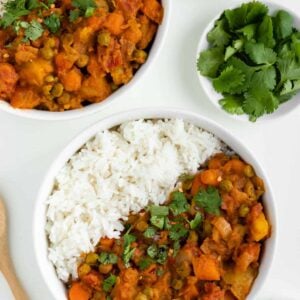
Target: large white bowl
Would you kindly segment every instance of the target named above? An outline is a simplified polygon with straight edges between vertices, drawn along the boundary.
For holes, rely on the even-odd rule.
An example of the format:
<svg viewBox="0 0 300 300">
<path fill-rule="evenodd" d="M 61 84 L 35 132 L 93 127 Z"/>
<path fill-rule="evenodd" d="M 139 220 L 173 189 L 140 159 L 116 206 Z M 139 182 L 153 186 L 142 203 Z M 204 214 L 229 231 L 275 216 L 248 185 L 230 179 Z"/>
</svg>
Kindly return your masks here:
<svg viewBox="0 0 300 300">
<path fill-rule="evenodd" d="M 125 85 L 113 93 L 107 98 L 100 102 L 88 105 L 85 107 L 68 111 L 58 112 L 53 112 L 31 109 L 21 109 L 13 108 L 7 101 L 0 100 L 0 110 L 22 117 L 32 119 L 53 121 L 74 119 L 92 114 L 102 110 L 116 101 L 122 97 L 125 97 L 127 92 L 131 89 L 143 78 L 145 73 L 150 69 L 153 64 L 155 64 L 155 60 L 163 45 L 167 33 L 170 16 L 172 1 L 170 0 L 162 0 L 164 11 L 164 15 L 162 23 L 159 27 L 154 41 L 150 50 L 149 55 L 147 60 L 138 70 L 130 82 Z"/>
<path fill-rule="evenodd" d="M 237 120 L 244 121 L 248 121 L 248 115 L 245 114 L 241 115 L 235 115 L 228 113 L 222 109 L 221 105 L 219 104 L 219 100 L 223 98 L 222 94 L 215 91 L 210 79 L 206 77 L 201 75 L 199 71 L 196 69 L 197 74 L 201 85 L 208 98 L 215 107 L 225 113 L 229 116 Z M 277 110 L 271 114 L 265 115 L 259 118 L 258 118 L 257 122 L 264 121 L 273 120 L 286 115 L 293 111 L 300 103 L 300 95 L 298 94 L 289 101 L 285 103 L 281 104 Z M 220 17 L 223 12 L 223 9 L 205 28 L 202 34 L 197 47 L 196 59 L 198 59 L 200 52 L 207 50 L 210 46 L 207 40 L 207 35 L 214 26 L 215 23 Z M 293 17 L 294 21 L 294 27 L 300 30 L 300 19 L 299 12 L 293 11 L 287 7 L 283 5 L 279 5 L 273 2 L 261 1 L 269 7 L 269 14 L 273 15 L 275 13 L 279 10 L 284 10 L 288 12 Z M 239 1 L 239 3 L 232 6 L 227 9 L 233 9 L 239 6 L 246 1 Z"/>
<path fill-rule="evenodd" d="M 255 282 L 248 299 L 256 299 L 257 292 L 262 286 L 270 268 L 274 256 L 276 240 L 276 216 L 275 212 L 274 199 L 269 181 L 260 164 L 256 159 L 254 154 L 250 153 L 248 149 L 234 136 L 230 132 L 219 125 L 197 114 L 176 109 L 166 108 L 149 108 L 147 109 L 140 109 L 117 114 L 107 118 L 99 122 L 78 135 L 60 154 L 50 168 L 44 180 L 39 192 L 34 215 L 33 229 L 34 247 L 39 267 L 44 278 L 55 299 L 61 300 L 66 298 L 66 291 L 63 284 L 58 278 L 54 268 L 47 257 L 47 250 L 48 244 L 45 232 L 46 214 L 46 200 L 52 190 L 55 176 L 73 154 L 77 152 L 85 143 L 97 133 L 102 130 L 111 128 L 129 120 L 142 119 L 179 118 L 194 124 L 206 130 L 211 132 L 220 138 L 246 161 L 253 165 L 256 172 L 265 181 L 266 191 L 263 201 L 269 219 L 272 226 L 272 235 L 265 243 L 259 274 Z"/>
</svg>

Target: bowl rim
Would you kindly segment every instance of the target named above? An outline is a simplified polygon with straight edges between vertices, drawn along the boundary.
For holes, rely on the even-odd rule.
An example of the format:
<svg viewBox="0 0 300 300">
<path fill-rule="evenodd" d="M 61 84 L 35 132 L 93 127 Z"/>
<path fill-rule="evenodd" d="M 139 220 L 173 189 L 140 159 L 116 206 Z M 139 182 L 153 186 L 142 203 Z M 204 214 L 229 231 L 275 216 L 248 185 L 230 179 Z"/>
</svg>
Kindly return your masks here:
<svg viewBox="0 0 300 300">
<path fill-rule="evenodd" d="M 248 115 L 244 114 L 241 115 L 231 114 L 225 111 L 220 105 L 218 101 L 223 98 L 222 94 L 215 91 L 209 78 L 203 75 L 201 75 L 196 66 L 195 71 L 201 86 L 210 103 L 217 109 L 230 118 L 239 121 L 253 123 L 248 119 Z M 286 116 L 290 115 L 294 110 L 298 108 L 300 104 L 297 100 L 297 96 L 300 101 L 300 95 L 298 94 L 292 97 L 294 101 L 288 101 L 284 103 L 280 104 L 277 110 L 270 114 L 265 114 L 257 119 L 255 123 L 260 123 L 269 121 L 273 121 Z M 217 13 L 207 24 L 204 28 L 201 34 L 197 47 L 195 56 L 197 62 L 201 51 L 209 49 L 209 44 L 207 40 L 207 35 L 214 26 L 215 22 L 220 18 L 225 9 L 233 9 L 238 7 L 245 2 L 240 0 L 237 3 L 233 4 L 222 10 Z M 268 1 L 259 0 L 267 6 L 268 6 L 269 10 L 268 14 L 274 14 L 277 10 L 283 9 L 289 13 L 293 18 L 294 23 L 294 27 L 299 27 L 300 31 L 300 14 L 288 7 L 285 3 L 281 4 Z"/>
<path fill-rule="evenodd" d="M 153 108 L 141 108 L 115 114 L 101 120 L 86 129 L 69 142 L 57 156 L 48 169 L 41 184 L 37 197 L 34 209 L 32 233 L 33 235 L 34 251 L 40 272 L 50 291 L 55 299 L 66 299 L 66 291 L 62 283 L 56 274 L 54 267 L 48 259 L 47 237 L 45 232 L 46 210 L 46 200 L 52 190 L 54 179 L 61 168 L 69 159 L 75 153 L 91 138 L 98 132 L 104 129 L 108 129 L 121 124 L 126 121 L 142 119 L 182 119 L 214 134 L 226 143 L 244 159 L 252 165 L 259 176 L 263 178 L 265 184 L 266 190 L 264 197 L 264 208 L 270 221 L 272 230 L 272 235 L 264 244 L 264 252 L 260 267 L 258 276 L 255 280 L 247 299 L 256 299 L 256 295 L 263 285 L 271 268 L 275 255 L 277 240 L 277 217 L 274 197 L 268 177 L 253 153 L 236 137 L 228 130 L 217 123 L 199 114 L 178 108 L 174 108 L 164 107 L 159 109 Z"/>
<path fill-rule="evenodd" d="M 155 62 L 165 43 L 167 35 L 169 29 L 170 19 L 173 4 L 171 0 L 161 0 L 164 10 L 164 15 L 162 23 L 159 26 L 148 56 L 147 61 L 142 65 L 140 67 L 129 82 L 114 92 L 101 102 L 90 104 L 82 108 L 66 111 L 58 112 L 54 112 L 31 109 L 22 109 L 14 108 L 7 102 L 0 99 L 0 111 L 5 112 L 18 117 L 29 119 L 44 121 L 63 121 L 81 118 L 101 111 L 122 97 L 126 97 L 127 93 L 144 78 L 146 73 L 151 69 Z"/>
</svg>

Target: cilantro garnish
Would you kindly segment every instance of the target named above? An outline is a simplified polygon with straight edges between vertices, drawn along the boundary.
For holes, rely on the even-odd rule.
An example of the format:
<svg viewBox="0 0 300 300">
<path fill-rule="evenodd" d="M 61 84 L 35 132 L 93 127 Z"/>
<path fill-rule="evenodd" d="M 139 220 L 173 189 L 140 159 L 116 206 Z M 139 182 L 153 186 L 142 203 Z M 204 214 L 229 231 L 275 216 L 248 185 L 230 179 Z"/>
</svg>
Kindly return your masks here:
<svg viewBox="0 0 300 300">
<path fill-rule="evenodd" d="M 45 17 L 44 24 L 47 26 L 51 33 L 55 34 L 60 29 L 60 25 L 61 25 L 59 16 L 57 14 L 53 14 L 46 18 Z"/>
<path fill-rule="evenodd" d="M 41 37 L 44 31 L 43 27 L 42 26 L 38 21 L 34 20 L 33 20 L 29 23 L 27 23 L 25 31 L 25 36 L 24 41 L 28 41 L 30 40 L 34 41 Z"/>
<path fill-rule="evenodd" d="M 129 228 L 129 229 L 125 234 L 123 237 L 124 243 L 124 248 L 122 258 L 126 267 L 129 267 L 129 262 L 133 254 L 134 254 L 135 248 L 131 248 L 131 243 L 133 243 L 136 239 L 137 238 L 133 235 L 129 233 L 131 228 Z"/>
<path fill-rule="evenodd" d="M 166 246 L 158 246 L 155 244 L 151 245 L 147 248 L 147 253 L 150 258 L 154 259 L 157 263 L 162 264 L 164 264 L 168 256 L 168 250 Z"/>
<path fill-rule="evenodd" d="M 151 224 L 160 229 L 163 229 L 165 224 L 166 217 L 169 213 L 169 209 L 167 206 L 163 206 L 151 205 L 150 208 L 150 212 L 151 216 L 150 220 Z"/>
<path fill-rule="evenodd" d="M 102 252 L 101 252 L 98 259 L 101 264 L 116 264 L 118 260 L 117 254 L 116 256 L 114 253 Z"/>
<path fill-rule="evenodd" d="M 170 228 L 170 232 L 169 233 L 170 239 L 175 240 L 173 241 L 179 240 L 184 237 L 188 234 L 188 230 L 185 228 L 183 224 L 179 223 L 177 223 Z"/>
<path fill-rule="evenodd" d="M 157 256 L 158 252 L 158 248 L 156 244 L 152 244 L 154 245 L 150 245 L 147 249 L 147 253 L 149 256 L 149 257 L 154 259 Z"/>
<path fill-rule="evenodd" d="M 187 211 L 189 209 L 189 205 L 185 196 L 184 193 L 180 192 L 173 192 L 171 195 L 172 202 L 170 203 L 169 207 L 171 210 L 174 216 L 176 216 Z"/>
<path fill-rule="evenodd" d="M 281 9 L 273 16 L 269 15 L 268 6 L 258 1 L 254 1 L 243 4 L 235 9 L 227 9 L 215 23 L 214 28 L 206 35 L 211 48 L 200 53 L 197 63 L 198 71 L 204 76 L 211 78 L 213 86 L 217 92 L 222 93 L 223 97 L 219 102 L 222 108 L 230 114 L 248 114 L 249 120 L 254 121 L 265 114 L 269 114 L 275 111 L 281 103 L 289 100 L 299 91 L 300 69 L 300 32 L 293 27 L 293 17 L 287 12 Z"/>
<path fill-rule="evenodd" d="M 103 285 L 102 286 L 104 291 L 106 292 L 110 292 L 115 284 L 117 279 L 117 276 L 116 276 L 112 274 L 110 276 L 106 278 L 103 282 Z"/>
<path fill-rule="evenodd" d="M 148 268 L 153 262 L 153 260 L 151 258 L 147 257 L 145 258 L 143 258 L 138 264 L 139 268 L 142 270 L 144 270 Z"/>
<path fill-rule="evenodd" d="M 69 20 L 72 22 L 76 21 L 80 16 L 89 17 L 91 17 L 94 13 L 95 10 L 97 6 L 96 5 L 95 0 L 72 0 L 72 5 L 75 9 L 70 11 Z"/>
<path fill-rule="evenodd" d="M 221 198 L 217 188 L 209 186 L 208 188 L 200 190 L 200 192 L 199 193 L 195 195 L 194 200 L 197 206 L 201 207 L 202 208 L 208 213 L 215 215 L 220 215 Z"/>
<path fill-rule="evenodd" d="M 9 1 L 4 5 L 5 12 L 3 16 L 0 21 L 0 27 L 2 27 L 6 28 L 11 25 L 17 20 L 21 17 L 26 15 L 30 12 L 26 7 L 26 0 L 12 0 L 14 1 Z"/>
<path fill-rule="evenodd" d="M 194 219 L 190 221 L 189 222 L 190 228 L 193 230 L 197 228 L 202 222 L 203 221 L 203 217 L 201 213 L 197 212 Z"/>
<path fill-rule="evenodd" d="M 144 236 L 147 238 L 152 238 L 154 237 L 156 233 L 156 229 L 155 228 L 150 226 L 150 227 L 147 228 L 144 232 Z"/>
</svg>

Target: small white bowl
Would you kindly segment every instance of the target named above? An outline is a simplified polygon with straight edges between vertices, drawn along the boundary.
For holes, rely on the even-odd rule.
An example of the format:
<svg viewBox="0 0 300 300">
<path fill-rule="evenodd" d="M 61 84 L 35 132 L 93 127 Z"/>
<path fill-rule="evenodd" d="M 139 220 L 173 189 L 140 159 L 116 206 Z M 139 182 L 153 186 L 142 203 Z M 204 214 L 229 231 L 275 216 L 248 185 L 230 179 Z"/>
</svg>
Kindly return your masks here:
<svg viewBox="0 0 300 300">
<path fill-rule="evenodd" d="M 163 45 L 167 32 L 169 23 L 172 1 L 170 0 L 162 0 L 164 11 L 164 15 L 162 23 L 159 27 L 154 41 L 149 53 L 147 61 L 139 69 L 129 83 L 128 83 L 110 95 L 109 97 L 98 103 L 88 105 L 85 107 L 68 111 L 58 112 L 53 112 L 31 109 L 17 109 L 13 107 L 6 101 L 0 100 L 0 110 L 22 117 L 31 119 L 53 121 L 74 119 L 86 116 L 98 112 L 102 110 L 122 97 L 124 98 L 129 90 L 133 88 L 139 81 L 143 80 L 144 74 L 148 72 L 152 65 L 154 64 L 159 52 Z"/>
<path fill-rule="evenodd" d="M 45 231 L 46 217 L 46 201 L 52 190 L 55 177 L 71 156 L 75 153 L 90 139 L 102 130 L 112 128 L 126 121 L 140 119 L 164 119 L 177 118 L 182 119 L 213 133 L 222 140 L 246 161 L 252 165 L 258 175 L 264 180 L 266 189 L 263 200 L 267 216 L 272 226 L 272 235 L 265 243 L 258 277 L 256 279 L 248 298 L 254 300 L 260 288 L 262 287 L 271 266 L 275 251 L 276 241 L 276 216 L 274 199 L 269 181 L 256 158 L 236 137 L 223 127 L 197 114 L 180 110 L 182 109 L 162 108 L 146 108 L 120 113 L 107 118 L 97 123 L 80 134 L 63 150 L 54 162 L 47 173 L 39 192 L 35 208 L 33 224 L 33 235 L 35 252 L 40 270 L 54 298 L 60 300 L 67 299 L 66 290 L 63 284 L 57 277 L 54 267 L 48 259 L 48 243 Z"/>
<path fill-rule="evenodd" d="M 215 91 L 210 79 L 206 77 L 201 75 L 197 68 L 196 69 L 197 75 L 200 81 L 201 86 L 213 105 L 219 110 L 220 110 L 231 117 L 237 120 L 245 121 L 249 121 L 248 115 L 244 114 L 240 115 L 235 115 L 228 113 L 222 109 L 221 105 L 219 104 L 219 100 L 223 98 L 222 94 Z M 285 103 L 281 104 L 277 110 L 271 114 L 265 115 L 257 119 L 257 122 L 261 121 L 265 121 L 272 120 L 290 113 L 299 105 L 300 101 L 300 95 L 298 94 L 289 101 Z M 209 44 L 207 40 L 207 35 L 214 26 L 215 22 L 219 19 L 224 10 L 221 11 L 205 28 L 202 34 L 197 48 L 196 58 L 198 61 L 199 53 L 210 48 Z M 269 14 L 273 15 L 275 13 L 279 10 L 284 10 L 288 12 L 293 17 L 294 21 L 294 27 L 300 29 L 300 18 L 296 11 L 293 11 L 283 5 L 279 5 L 275 3 L 263 1 L 264 4 L 268 6 L 269 10 Z M 227 8 L 229 9 L 233 9 L 239 6 L 246 1 L 240 1 L 240 3 L 234 6 Z"/>
</svg>

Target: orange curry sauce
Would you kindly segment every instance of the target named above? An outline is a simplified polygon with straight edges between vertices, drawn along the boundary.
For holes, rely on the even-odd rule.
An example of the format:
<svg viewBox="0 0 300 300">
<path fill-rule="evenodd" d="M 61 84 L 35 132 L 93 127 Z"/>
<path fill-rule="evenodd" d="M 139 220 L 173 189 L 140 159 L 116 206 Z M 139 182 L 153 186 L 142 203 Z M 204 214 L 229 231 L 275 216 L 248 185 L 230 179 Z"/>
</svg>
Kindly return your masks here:
<svg viewBox="0 0 300 300">
<path fill-rule="evenodd" d="M 252 167 L 236 156 L 230 157 L 222 153 L 214 156 L 200 172 L 193 176 L 186 175 L 181 178 L 175 190 L 164 205 L 159 206 L 151 205 L 139 213 L 130 215 L 120 239 L 102 238 L 93 253 L 85 254 L 78 268 L 78 279 L 69 281 L 68 294 L 70 300 L 107 300 L 111 299 L 122 300 L 157 300 L 180 299 L 225 300 L 245 299 L 258 273 L 260 256 L 264 240 L 270 235 L 270 226 L 264 214 L 261 198 L 264 192 L 264 183 L 255 173 Z"/>
<path fill-rule="evenodd" d="M 0 99 L 5 100 L 16 108 L 61 111 L 79 108 L 89 104 L 102 101 L 121 86 L 129 82 L 139 67 L 146 61 L 151 45 L 163 16 L 163 9 L 159 0 L 42 0 L 32 1 L 37 8 L 28 9 L 28 13 L 15 20 L 13 24 L 6 26 L 0 26 Z"/>
</svg>

